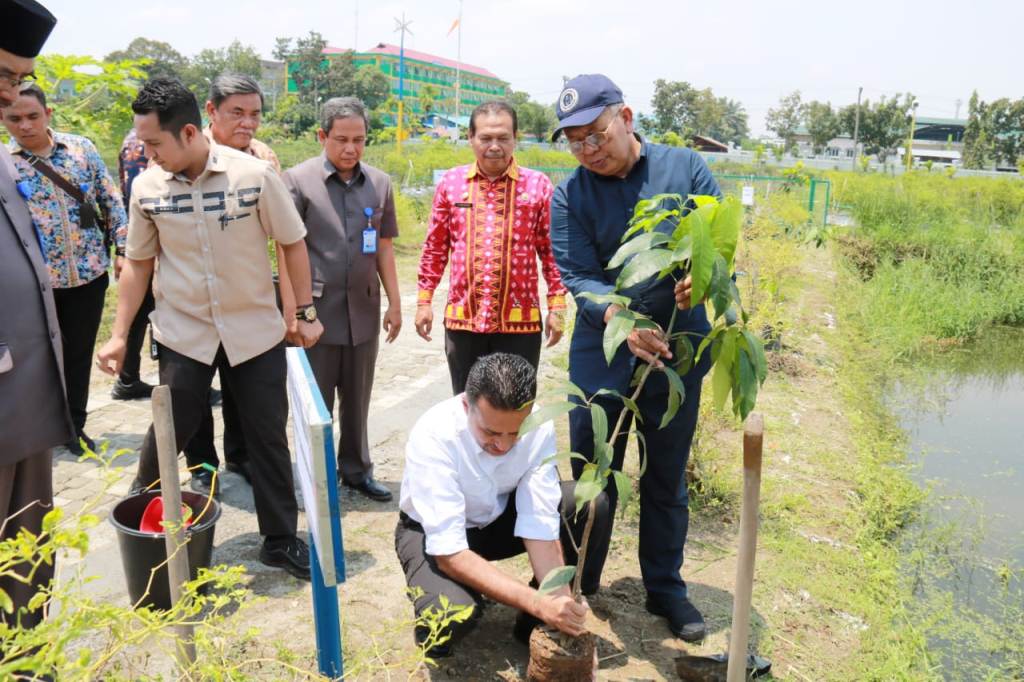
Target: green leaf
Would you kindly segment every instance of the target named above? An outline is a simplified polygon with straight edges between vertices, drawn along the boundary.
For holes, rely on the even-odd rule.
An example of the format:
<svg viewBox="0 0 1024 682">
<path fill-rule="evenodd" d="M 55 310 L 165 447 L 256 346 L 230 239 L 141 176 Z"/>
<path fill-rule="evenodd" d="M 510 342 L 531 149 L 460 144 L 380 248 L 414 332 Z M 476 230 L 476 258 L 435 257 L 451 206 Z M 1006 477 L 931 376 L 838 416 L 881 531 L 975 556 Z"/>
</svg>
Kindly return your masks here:
<svg viewBox="0 0 1024 682">
<path fill-rule="evenodd" d="M 619 275 L 616 284 L 617 289 L 625 289 L 645 281 L 672 263 L 672 252 L 662 248 L 653 248 L 635 256 L 624 266 Z"/>
<path fill-rule="evenodd" d="M 726 270 L 731 269 L 743 220 L 743 206 L 736 197 L 730 195 L 723 200 L 717 210 L 711 225 L 711 232 L 712 240 L 717 251 L 726 260 Z"/>
<path fill-rule="evenodd" d="M 647 364 L 645 363 L 638 363 L 636 367 L 632 376 L 630 384 L 630 388 L 635 388 L 640 382 L 646 370 Z"/>
<path fill-rule="evenodd" d="M 598 471 L 602 476 L 607 475 L 607 471 L 611 468 L 614 452 L 610 444 L 606 442 L 595 443 L 594 451 L 595 455 L 595 460 L 598 466 Z"/>
<path fill-rule="evenodd" d="M 713 304 L 715 320 L 724 315 L 730 306 L 732 298 L 732 281 L 729 275 L 728 266 L 725 259 L 720 255 L 716 255 L 713 264 L 708 294 Z"/>
<path fill-rule="evenodd" d="M 576 297 L 588 300 L 598 304 L 615 304 L 627 309 L 631 303 L 630 298 L 617 294 L 612 293 L 598 294 L 590 292 L 580 292 Z"/>
<path fill-rule="evenodd" d="M 659 428 L 664 428 L 673 419 L 682 403 L 685 398 L 685 388 L 680 377 L 674 370 L 665 365 L 662 370 L 666 377 L 670 388 L 666 410 L 662 418 Z"/>
<path fill-rule="evenodd" d="M 699 362 L 703 355 L 704 350 L 710 345 L 711 345 L 718 335 L 722 332 L 724 328 L 720 326 L 716 326 L 710 331 L 708 335 L 704 337 L 698 346 L 694 361 L 695 364 Z"/>
<path fill-rule="evenodd" d="M 596 403 L 590 404 L 592 427 L 594 438 L 595 447 L 599 444 L 603 444 L 607 443 L 608 433 L 608 422 L 607 415 L 604 409 Z"/>
<path fill-rule="evenodd" d="M 542 464 L 547 464 L 551 462 L 559 463 L 575 459 L 587 462 L 589 461 L 582 454 L 570 451 L 565 451 L 548 457 L 542 460 Z"/>
<path fill-rule="evenodd" d="M 690 214 L 692 246 L 692 254 L 690 272 L 692 278 L 691 301 L 691 306 L 695 307 L 700 304 L 707 292 L 711 279 L 714 260 L 717 254 L 712 243 L 710 233 L 710 225 L 701 211 L 696 211 Z"/>
<path fill-rule="evenodd" d="M 692 255 L 692 238 L 689 234 L 685 234 L 678 240 L 673 249 L 673 261 L 679 263 L 691 259 Z"/>
<path fill-rule="evenodd" d="M 555 419 L 569 412 L 579 405 L 568 401 L 546 404 L 534 410 L 522 423 L 519 430 L 519 436 L 521 437 L 530 431 L 547 422 Z"/>
<path fill-rule="evenodd" d="M 601 475 L 596 464 L 590 463 L 584 467 L 584 470 L 577 482 L 574 489 L 575 505 L 575 513 L 579 514 L 580 510 L 589 502 L 598 496 L 603 490 L 607 482 L 605 476 Z"/>
<path fill-rule="evenodd" d="M 556 383 L 550 392 L 551 395 L 560 397 L 565 394 L 577 397 L 584 402 L 588 402 L 588 397 L 584 391 L 570 381 L 566 380 L 563 380 Z"/>
<path fill-rule="evenodd" d="M 747 329 L 743 329 L 744 348 L 751 360 L 759 383 L 763 384 L 767 376 L 767 363 L 764 350 L 763 341 Z"/>
<path fill-rule="evenodd" d="M 538 590 L 542 594 L 546 594 L 570 584 L 575 576 L 576 570 L 576 566 L 561 566 L 550 570 L 543 580 Z"/>
<path fill-rule="evenodd" d="M 603 335 L 603 347 L 606 363 L 610 365 L 614 357 L 616 352 L 632 331 L 635 324 L 635 320 L 632 314 L 625 310 L 619 310 L 613 316 L 606 325 Z"/>
<path fill-rule="evenodd" d="M 736 383 L 733 387 L 733 411 L 741 420 L 745 420 L 756 404 L 758 389 L 758 383 L 754 368 L 746 352 L 740 352 L 738 355 Z"/>
<path fill-rule="evenodd" d="M 660 330 L 660 326 L 648 317 L 642 315 L 638 313 L 634 313 L 635 328 L 642 329 L 656 329 Z"/>
<path fill-rule="evenodd" d="M 636 436 L 638 443 L 638 450 L 640 458 L 640 465 L 638 474 L 638 478 L 641 478 L 645 474 L 647 463 L 647 454 L 646 441 L 643 433 L 639 429 L 635 429 L 631 432 Z"/>
<path fill-rule="evenodd" d="M 13 613 L 14 609 L 14 605 L 12 600 L 6 591 L 0 588 L 0 608 L 4 612 L 9 614 Z"/>
<path fill-rule="evenodd" d="M 622 264 L 630 257 L 641 252 L 666 243 L 669 241 L 669 237 L 661 232 L 650 232 L 630 240 L 621 245 L 607 265 L 605 269 L 612 269 L 616 268 Z"/>
<path fill-rule="evenodd" d="M 732 370 L 737 350 L 735 339 L 736 335 L 732 333 L 735 329 L 728 329 L 722 338 L 719 348 L 717 358 L 713 358 L 715 362 L 712 380 L 713 392 L 713 400 L 716 410 L 722 411 L 732 386 Z"/>
<path fill-rule="evenodd" d="M 672 349 L 674 361 L 672 366 L 679 375 L 686 375 L 693 366 L 694 356 L 694 349 L 685 333 L 677 336 L 672 345 Z"/>
<path fill-rule="evenodd" d="M 719 203 L 717 197 L 710 195 L 699 195 L 689 194 L 688 199 L 694 203 L 697 208 L 702 208 L 706 206 L 715 206 Z"/>
<path fill-rule="evenodd" d="M 632 480 L 625 474 L 619 471 L 612 471 L 618 495 L 620 508 L 624 507 L 632 496 L 633 492 Z"/>
</svg>

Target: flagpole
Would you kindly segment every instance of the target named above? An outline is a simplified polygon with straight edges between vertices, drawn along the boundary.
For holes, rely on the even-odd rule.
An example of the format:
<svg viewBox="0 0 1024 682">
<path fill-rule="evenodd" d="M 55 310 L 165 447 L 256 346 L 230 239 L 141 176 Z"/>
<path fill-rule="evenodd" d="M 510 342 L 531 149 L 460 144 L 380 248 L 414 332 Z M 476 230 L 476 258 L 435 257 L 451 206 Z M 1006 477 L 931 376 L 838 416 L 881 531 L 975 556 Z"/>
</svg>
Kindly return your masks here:
<svg viewBox="0 0 1024 682">
<path fill-rule="evenodd" d="M 456 91 L 455 114 L 456 120 L 460 115 L 461 93 L 461 44 L 462 22 L 462 13 L 463 1 L 459 0 L 458 32 L 457 41 L 458 45 L 457 50 L 456 73 Z M 456 126 L 458 125 L 456 121 Z"/>
</svg>

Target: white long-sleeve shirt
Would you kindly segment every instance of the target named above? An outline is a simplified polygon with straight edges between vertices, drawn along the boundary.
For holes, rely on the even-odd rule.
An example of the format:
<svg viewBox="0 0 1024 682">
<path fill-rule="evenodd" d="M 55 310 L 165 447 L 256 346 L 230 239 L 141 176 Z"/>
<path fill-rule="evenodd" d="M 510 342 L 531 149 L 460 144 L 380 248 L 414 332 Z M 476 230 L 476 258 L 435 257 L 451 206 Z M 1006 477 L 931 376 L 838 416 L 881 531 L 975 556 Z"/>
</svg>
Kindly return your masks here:
<svg viewBox="0 0 1024 682">
<path fill-rule="evenodd" d="M 543 463 L 557 451 L 553 425 L 549 422 L 533 430 L 517 441 L 511 450 L 500 456 L 491 455 L 481 448 L 469 429 L 468 419 L 461 394 L 434 406 L 421 416 L 411 431 L 406 448 L 406 460 L 400 496 L 400 509 L 423 526 L 426 538 L 426 552 L 431 555 L 450 555 L 468 548 L 466 529 L 484 527 L 498 518 L 506 508 L 511 493 L 515 490 L 517 517 L 514 534 L 523 539 L 556 540 L 559 536 L 559 507 L 561 492 L 558 474 L 553 462 Z"/>
</svg>

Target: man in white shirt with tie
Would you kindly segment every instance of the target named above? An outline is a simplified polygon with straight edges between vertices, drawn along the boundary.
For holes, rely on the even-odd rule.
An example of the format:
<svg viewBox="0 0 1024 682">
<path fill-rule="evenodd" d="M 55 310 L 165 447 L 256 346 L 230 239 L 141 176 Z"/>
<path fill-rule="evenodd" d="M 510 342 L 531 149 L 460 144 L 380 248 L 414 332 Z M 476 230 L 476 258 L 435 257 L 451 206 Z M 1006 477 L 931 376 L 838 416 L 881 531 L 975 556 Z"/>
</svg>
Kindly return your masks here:
<svg viewBox="0 0 1024 682">
<path fill-rule="evenodd" d="M 396 550 L 410 588 L 423 590 L 413 604 L 417 617 L 432 606 L 439 609 L 442 595 L 453 605 L 475 606 L 472 618 L 449 625 L 451 638 L 428 652 L 432 658 L 450 655 L 452 646 L 474 627 L 484 596 L 520 610 L 513 634 L 526 642 L 533 627 L 541 621 L 571 635 L 582 634 L 588 605 L 574 601 L 567 586 L 543 595 L 533 587 L 553 569 L 576 561 L 576 554 L 566 524 L 578 538 L 586 518 L 585 511 L 574 519 L 573 482 L 561 482 L 551 457 L 557 452 L 553 425 L 550 421 L 519 438 L 519 427 L 532 410 L 536 392 L 536 374 L 529 362 L 516 355 L 497 353 L 480 358 L 469 372 L 465 392 L 435 405 L 418 420 L 409 436 L 400 499 L 401 514 L 396 531 Z M 531 586 L 519 581 L 490 562 L 527 552 L 535 576 Z M 607 501 L 603 493 L 597 498 L 595 528 L 607 524 Z M 584 569 L 583 594 L 596 592 L 598 585 L 588 583 Z M 422 644 L 428 632 L 419 626 L 415 638 Z"/>
</svg>

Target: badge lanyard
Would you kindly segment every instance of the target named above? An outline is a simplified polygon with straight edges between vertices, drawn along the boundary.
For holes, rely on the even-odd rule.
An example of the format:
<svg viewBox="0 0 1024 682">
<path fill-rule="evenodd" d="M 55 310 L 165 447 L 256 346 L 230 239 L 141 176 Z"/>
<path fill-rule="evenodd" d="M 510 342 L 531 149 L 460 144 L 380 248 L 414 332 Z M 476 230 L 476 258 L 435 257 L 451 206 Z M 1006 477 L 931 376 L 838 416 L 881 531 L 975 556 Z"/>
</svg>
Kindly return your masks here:
<svg viewBox="0 0 1024 682">
<path fill-rule="evenodd" d="M 363 209 L 367 219 L 367 226 L 362 233 L 362 254 L 377 254 L 377 233 L 372 224 L 373 209 L 369 207 Z"/>
</svg>

